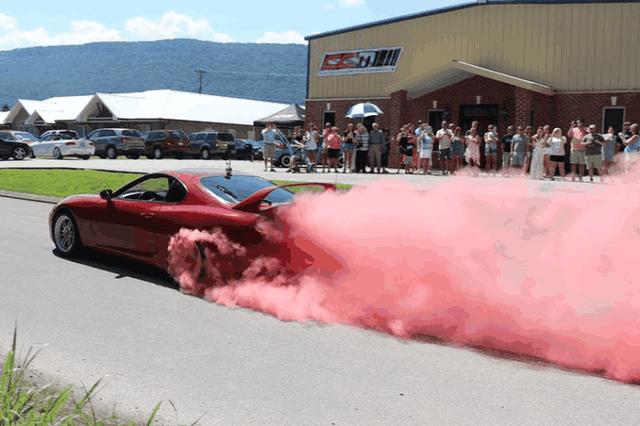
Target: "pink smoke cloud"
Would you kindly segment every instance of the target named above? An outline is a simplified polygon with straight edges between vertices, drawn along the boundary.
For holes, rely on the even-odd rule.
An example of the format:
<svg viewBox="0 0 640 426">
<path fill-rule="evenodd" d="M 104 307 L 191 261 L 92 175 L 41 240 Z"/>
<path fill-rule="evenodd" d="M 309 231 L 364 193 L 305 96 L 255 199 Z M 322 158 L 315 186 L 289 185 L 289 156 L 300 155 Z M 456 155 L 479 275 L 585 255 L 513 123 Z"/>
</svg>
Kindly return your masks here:
<svg viewBox="0 0 640 426">
<path fill-rule="evenodd" d="M 580 193 L 558 184 L 545 191 L 532 191 L 525 181 L 512 178 L 492 187 L 469 179 L 450 179 L 427 191 L 396 183 L 380 183 L 342 193 L 333 192 L 304 196 L 279 216 L 286 233 L 266 224 L 261 229 L 272 237 L 268 244 L 284 244 L 287 259 L 252 254 L 241 277 L 224 281 L 224 274 L 205 277 L 199 285 L 193 274 L 179 273 L 194 265 L 186 263 L 178 267 L 192 241 L 206 241 L 211 270 L 218 270 L 222 257 L 242 258 L 246 253 L 238 243 L 229 241 L 222 232 L 181 231 L 172 242 L 173 275 L 185 290 L 204 295 L 208 300 L 228 306 L 241 306 L 265 312 L 287 321 L 315 321 L 356 325 L 407 338 L 430 336 L 456 344 L 476 346 L 541 358 L 567 367 L 596 372 L 621 381 L 640 381 L 640 291 L 637 280 L 640 201 L 635 183 L 619 182 Z"/>
</svg>

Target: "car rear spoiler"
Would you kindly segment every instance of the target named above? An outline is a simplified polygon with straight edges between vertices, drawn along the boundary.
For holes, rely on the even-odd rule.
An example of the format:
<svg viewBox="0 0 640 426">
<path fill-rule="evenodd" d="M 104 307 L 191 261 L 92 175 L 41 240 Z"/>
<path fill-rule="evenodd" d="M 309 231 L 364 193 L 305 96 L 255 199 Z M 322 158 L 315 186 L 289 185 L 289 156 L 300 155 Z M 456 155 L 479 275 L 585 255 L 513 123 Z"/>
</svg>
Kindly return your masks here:
<svg viewBox="0 0 640 426">
<path fill-rule="evenodd" d="M 233 207 L 234 211 L 235 210 L 251 213 L 256 213 L 260 212 L 262 203 L 267 196 L 272 192 L 276 190 L 291 187 L 314 186 L 320 186 L 327 190 L 336 190 L 336 185 L 328 183 L 296 183 L 290 184 L 263 188 L 254 193 Z"/>
</svg>

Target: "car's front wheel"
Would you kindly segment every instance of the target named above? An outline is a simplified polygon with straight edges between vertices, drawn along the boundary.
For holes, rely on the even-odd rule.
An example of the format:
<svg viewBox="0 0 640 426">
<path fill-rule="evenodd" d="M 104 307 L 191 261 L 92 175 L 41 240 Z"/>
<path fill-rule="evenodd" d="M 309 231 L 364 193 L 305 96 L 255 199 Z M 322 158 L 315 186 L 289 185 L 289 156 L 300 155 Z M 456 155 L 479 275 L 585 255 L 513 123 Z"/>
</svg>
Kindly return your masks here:
<svg viewBox="0 0 640 426">
<path fill-rule="evenodd" d="M 59 160 L 63 159 L 63 157 L 59 148 L 57 147 L 56 147 L 53 152 L 53 158 L 57 160 Z"/>
<path fill-rule="evenodd" d="M 203 148 L 201 151 L 201 158 L 204 160 L 210 160 L 211 158 L 211 154 L 208 148 Z"/>
<path fill-rule="evenodd" d="M 280 162 L 282 166 L 287 168 L 290 166 L 291 162 L 291 156 L 289 155 L 285 155 L 281 158 Z"/>
<path fill-rule="evenodd" d="M 23 147 L 15 147 L 12 153 L 12 157 L 16 160 L 24 160 L 27 156 L 27 152 L 25 148 Z"/>
<path fill-rule="evenodd" d="M 54 241 L 56 248 L 61 255 L 66 257 L 74 254 L 78 249 L 80 245 L 80 238 L 76 224 L 74 220 L 68 212 L 62 212 L 57 215 L 53 223 L 53 231 Z"/>
</svg>

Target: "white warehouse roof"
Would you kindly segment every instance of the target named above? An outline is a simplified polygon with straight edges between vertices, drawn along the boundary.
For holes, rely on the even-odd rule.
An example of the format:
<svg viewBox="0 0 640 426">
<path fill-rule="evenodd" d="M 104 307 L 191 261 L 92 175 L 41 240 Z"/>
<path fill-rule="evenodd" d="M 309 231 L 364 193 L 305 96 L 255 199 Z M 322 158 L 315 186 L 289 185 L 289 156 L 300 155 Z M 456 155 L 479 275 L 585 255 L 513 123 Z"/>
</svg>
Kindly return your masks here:
<svg viewBox="0 0 640 426">
<path fill-rule="evenodd" d="M 3 120 L 8 123 L 13 121 L 22 109 L 29 115 L 26 124 L 41 122 L 51 124 L 61 121 L 73 121 L 86 122 L 89 117 L 94 117 L 97 112 L 110 115 L 115 119 L 126 120 L 170 120 L 247 125 L 252 126 L 255 120 L 274 113 L 285 108 L 287 104 L 169 90 L 149 90 L 151 91 L 113 94 L 102 93 L 86 96 L 54 97 L 41 101 L 19 100 Z"/>
</svg>

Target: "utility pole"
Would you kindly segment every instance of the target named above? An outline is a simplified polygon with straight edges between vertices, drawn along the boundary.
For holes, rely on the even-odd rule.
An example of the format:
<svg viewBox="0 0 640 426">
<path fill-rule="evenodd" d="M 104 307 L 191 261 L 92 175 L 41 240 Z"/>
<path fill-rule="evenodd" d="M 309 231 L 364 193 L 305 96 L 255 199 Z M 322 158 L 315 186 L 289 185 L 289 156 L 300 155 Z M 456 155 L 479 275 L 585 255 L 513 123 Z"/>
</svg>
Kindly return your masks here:
<svg viewBox="0 0 640 426">
<path fill-rule="evenodd" d="M 202 94 L 203 78 L 204 74 L 206 74 L 209 72 L 202 70 L 198 70 L 194 71 L 198 74 L 199 86 L 198 93 Z"/>
</svg>

